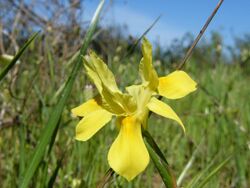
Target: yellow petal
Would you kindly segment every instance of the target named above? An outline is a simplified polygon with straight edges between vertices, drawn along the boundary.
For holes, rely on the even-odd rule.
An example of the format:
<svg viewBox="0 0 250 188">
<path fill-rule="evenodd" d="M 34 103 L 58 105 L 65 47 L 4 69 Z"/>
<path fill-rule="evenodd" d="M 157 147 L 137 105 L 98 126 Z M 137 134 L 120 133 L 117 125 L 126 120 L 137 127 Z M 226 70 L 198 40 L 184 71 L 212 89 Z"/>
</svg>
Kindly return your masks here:
<svg viewBox="0 0 250 188">
<path fill-rule="evenodd" d="M 117 115 L 122 115 L 133 112 L 135 110 L 136 106 L 136 105 L 131 96 L 122 93 L 118 88 L 113 74 L 109 69 L 105 63 L 93 52 L 90 52 L 90 58 L 88 59 L 83 59 L 85 60 L 84 65 L 87 71 L 87 73 L 92 80 L 95 84 L 100 94 L 104 100 L 102 101 L 103 103 L 103 107 L 109 111 Z"/>
<path fill-rule="evenodd" d="M 85 63 L 83 63 L 87 74 L 90 79 L 95 85 L 99 92 L 102 91 L 102 83 L 98 75 L 95 70 L 95 69 L 91 64 L 90 58 L 88 57 L 84 58 L 83 57 L 84 62 Z"/>
<path fill-rule="evenodd" d="M 132 97 L 131 95 L 125 94 L 118 92 L 113 92 L 108 88 L 105 86 L 103 86 L 103 88 L 102 95 L 105 100 L 105 102 L 103 102 L 103 107 L 112 113 L 118 115 L 125 115 L 133 113 L 136 109 L 136 105 L 135 101 Z"/>
<path fill-rule="evenodd" d="M 158 85 L 158 76 L 152 64 L 152 47 L 149 41 L 145 38 L 144 37 L 142 44 L 142 49 L 143 57 L 140 63 L 139 68 L 139 72 L 143 82 L 144 83 L 142 84 L 147 86 L 154 91 L 157 89 Z"/>
<path fill-rule="evenodd" d="M 149 155 L 143 140 L 141 130 L 141 124 L 135 118 L 131 117 L 127 117 L 121 120 L 121 124 L 120 131 L 118 136 L 112 145 L 109 151 L 108 156 L 108 160 L 109 164 L 114 171 L 120 175 L 124 177 L 129 181 L 130 181 L 134 178 L 146 168 L 149 162 Z"/>
<path fill-rule="evenodd" d="M 182 122 L 175 112 L 174 112 L 170 106 L 161 101 L 156 98 L 153 97 L 150 101 L 147 106 L 148 106 L 149 110 L 150 110 L 155 113 L 164 117 L 174 120 L 180 124 L 183 129 L 184 133 L 185 132 L 185 128 Z"/>
<path fill-rule="evenodd" d="M 81 141 L 85 141 L 92 137 L 95 133 L 99 131 L 103 126 L 111 120 L 112 116 L 112 114 L 103 109 L 101 109 L 93 112 L 84 117 L 78 124 L 76 127 L 76 139 Z"/>
<path fill-rule="evenodd" d="M 149 111 L 147 107 L 147 105 L 150 100 L 153 93 L 152 90 L 147 87 L 143 85 L 131 85 L 133 86 L 126 87 L 126 91 L 134 98 L 137 104 L 136 114 L 135 112 L 134 116 L 135 116 L 141 121 L 144 128 L 148 127 L 147 126 L 148 113 Z"/>
<path fill-rule="evenodd" d="M 102 59 L 97 56 L 93 51 L 90 51 L 90 59 L 85 59 L 84 64 L 85 67 L 89 76 L 93 81 L 99 90 L 100 88 L 101 90 L 101 83 L 108 87 L 109 87 L 110 90 L 115 91 L 119 91 L 119 90 L 116 83 L 115 78 L 113 74 L 108 67 L 102 60 Z M 101 92 L 100 89 L 99 92 Z"/>
<path fill-rule="evenodd" d="M 99 110 L 103 108 L 100 106 L 101 100 L 100 96 L 98 96 L 94 98 L 89 100 L 81 105 L 72 109 L 71 112 L 76 116 L 82 117 L 87 115 L 87 114 L 97 110 Z"/>
<path fill-rule="evenodd" d="M 132 85 L 128 87 L 126 87 L 126 91 L 134 98 L 137 104 L 138 111 L 142 111 L 146 109 L 145 108 L 153 93 L 149 88 L 142 85 Z"/>
<path fill-rule="evenodd" d="M 181 98 L 194 91 L 197 89 L 196 86 L 197 85 L 195 81 L 192 80 L 188 74 L 183 71 L 174 71 L 174 72 L 164 77 L 160 77 L 159 80 L 158 91 L 160 95 L 170 99 L 176 99 Z"/>
</svg>

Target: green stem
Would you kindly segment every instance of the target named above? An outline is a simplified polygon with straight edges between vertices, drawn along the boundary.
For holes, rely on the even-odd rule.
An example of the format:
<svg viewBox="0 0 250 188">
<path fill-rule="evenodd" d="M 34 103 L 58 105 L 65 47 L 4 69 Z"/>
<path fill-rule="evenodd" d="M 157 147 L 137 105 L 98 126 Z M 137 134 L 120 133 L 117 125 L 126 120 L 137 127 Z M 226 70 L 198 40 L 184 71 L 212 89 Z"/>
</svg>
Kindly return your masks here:
<svg viewBox="0 0 250 188">
<path fill-rule="evenodd" d="M 146 144 L 150 157 L 158 171 L 162 179 L 164 184 L 165 184 L 166 188 L 175 188 L 177 187 L 175 178 L 172 173 L 170 168 L 167 163 L 162 160 L 157 154 L 154 150 L 152 146 L 147 142 L 146 143 Z"/>
</svg>

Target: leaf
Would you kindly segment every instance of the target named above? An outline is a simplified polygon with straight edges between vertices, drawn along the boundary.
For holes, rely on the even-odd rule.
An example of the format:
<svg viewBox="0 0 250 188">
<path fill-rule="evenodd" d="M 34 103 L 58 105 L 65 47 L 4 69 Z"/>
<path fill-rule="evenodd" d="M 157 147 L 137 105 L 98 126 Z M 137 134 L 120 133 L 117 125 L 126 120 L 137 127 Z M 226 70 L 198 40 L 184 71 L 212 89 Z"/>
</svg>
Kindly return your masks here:
<svg viewBox="0 0 250 188">
<path fill-rule="evenodd" d="M 142 133 L 144 137 L 148 143 L 154 150 L 155 152 L 161 159 L 162 160 L 167 164 L 168 164 L 168 163 L 164 155 L 156 143 L 153 138 L 147 130 L 143 129 L 142 132 Z"/>
<path fill-rule="evenodd" d="M 146 144 L 150 157 L 158 171 L 162 179 L 164 184 L 165 184 L 166 188 L 177 188 L 175 177 L 173 175 L 170 168 L 167 163 L 162 160 L 156 153 L 152 147 L 147 141 Z"/>
<path fill-rule="evenodd" d="M 29 39 L 18 52 L 7 66 L 5 66 L 5 67 L 1 73 L 0 74 L 0 81 L 4 78 L 11 69 L 17 62 L 23 53 L 35 38 L 38 36 L 39 32 L 36 32 L 36 33 L 32 35 Z"/>
<path fill-rule="evenodd" d="M 48 188 L 53 188 L 53 186 L 54 184 L 59 171 L 62 166 L 62 162 L 63 158 L 62 156 L 61 159 L 57 161 L 57 165 L 51 177 L 50 178 L 49 182 L 48 183 Z"/>
<path fill-rule="evenodd" d="M 59 100 L 53 109 L 49 119 L 44 129 L 41 134 L 38 145 L 36 147 L 34 153 L 28 166 L 25 172 L 24 176 L 20 185 L 21 188 L 25 188 L 28 187 L 32 177 L 33 177 L 38 166 L 40 162 L 43 158 L 45 154 L 45 150 L 47 146 L 48 146 L 53 135 L 53 133 L 56 128 L 58 122 L 60 118 L 66 102 L 69 97 L 75 80 L 78 73 L 82 65 L 82 61 L 81 56 L 85 54 L 88 46 L 89 46 L 91 40 L 97 24 L 99 16 L 103 6 L 105 0 L 101 0 L 99 4 L 93 17 L 89 28 L 84 39 L 83 44 L 81 48 L 80 53 L 77 60 L 74 65 L 73 69 L 66 82 L 65 86 L 62 91 L 61 95 L 59 98 Z"/>
<path fill-rule="evenodd" d="M 177 187 L 176 180 L 169 166 L 167 161 L 162 152 L 152 137 L 148 131 L 144 130 L 143 131 L 143 135 L 146 141 L 146 145 L 151 158 L 161 177 L 164 183 L 167 188 L 175 188 Z"/>
</svg>

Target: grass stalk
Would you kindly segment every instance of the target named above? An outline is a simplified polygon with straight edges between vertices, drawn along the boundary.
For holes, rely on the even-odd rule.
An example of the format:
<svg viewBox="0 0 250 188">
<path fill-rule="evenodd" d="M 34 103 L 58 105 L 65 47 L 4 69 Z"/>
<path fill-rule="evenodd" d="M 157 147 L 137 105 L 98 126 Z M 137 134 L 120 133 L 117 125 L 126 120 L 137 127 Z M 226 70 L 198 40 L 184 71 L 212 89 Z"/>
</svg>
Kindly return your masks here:
<svg viewBox="0 0 250 188">
<path fill-rule="evenodd" d="M 18 52 L 14 57 L 9 64 L 5 66 L 3 70 L 0 74 L 0 83 L 1 81 L 13 67 L 17 62 L 27 48 L 37 36 L 38 36 L 39 32 L 36 32 L 36 33 L 32 35 L 29 39 Z"/>
<path fill-rule="evenodd" d="M 147 142 L 146 143 L 146 144 L 150 157 L 158 171 L 166 187 L 167 188 L 176 188 L 177 186 L 175 178 L 172 173 L 170 168 L 167 163 L 162 160 L 157 154 L 154 150 L 152 146 Z"/>
<path fill-rule="evenodd" d="M 101 0 L 99 4 L 93 17 L 92 20 L 91 24 L 88 30 L 84 39 L 83 44 L 80 51 L 80 55 L 78 56 L 77 60 L 74 65 L 73 69 L 70 75 L 69 76 L 64 88 L 59 99 L 59 100 L 53 109 L 49 119 L 42 133 L 31 160 L 26 170 L 20 186 L 22 188 L 27 188 L 39 164 L 44 156 L 46 147 L 49 145 L 52 136 L 60 119 L 63 110 L 67 100 L 69 97 L 75 80 L 78 73 L 82 66 L 82 61 L 81 56 L 85 54 L 89 45 L 98 22 L 99 16 L 103 6 L 105 0 Z"/>
</svg>

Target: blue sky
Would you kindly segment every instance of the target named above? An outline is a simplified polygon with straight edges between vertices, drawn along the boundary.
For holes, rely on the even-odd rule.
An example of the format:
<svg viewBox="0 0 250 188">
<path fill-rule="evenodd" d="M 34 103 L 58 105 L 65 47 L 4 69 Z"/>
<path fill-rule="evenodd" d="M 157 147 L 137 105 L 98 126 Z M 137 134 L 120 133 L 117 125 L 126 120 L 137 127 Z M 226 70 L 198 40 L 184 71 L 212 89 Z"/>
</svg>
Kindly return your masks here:
<svg viewBox="0 0 250 188">
<path fill-rule="evenodd" d="M 147 36 L 150 40 L 159 41 L 161 45 L 167 45 L 175 38 L 181 38 L 185 33 L 189 32 L 196 36 L 205 22 L 207 18 L 211 13 L 218 2 L 218 0 L 112 0 L 112 7 L 109 0 L 106 0 L 106 6 L 105 13 L 103 16 L 102 25 L 126 25 L 128 28 L 128 33 L 135 36 L 140 36 L 159 15 L 163 15 L 156 25 Z M 233 44 L 233 37 L 242 36 L 247 33 L 250 33 L 250 0 L 224 0 L 224 2 L 205 34 L 205 37 L 209 38 L 209 34 L 212 31 L 219 31 L 223 36 L 225 44 Z M 84 3 L 85 14 L 84 15 L 85 19 L 90 18 L 99 2 L 98 0 L 91 0 Z"/>
</svg>

